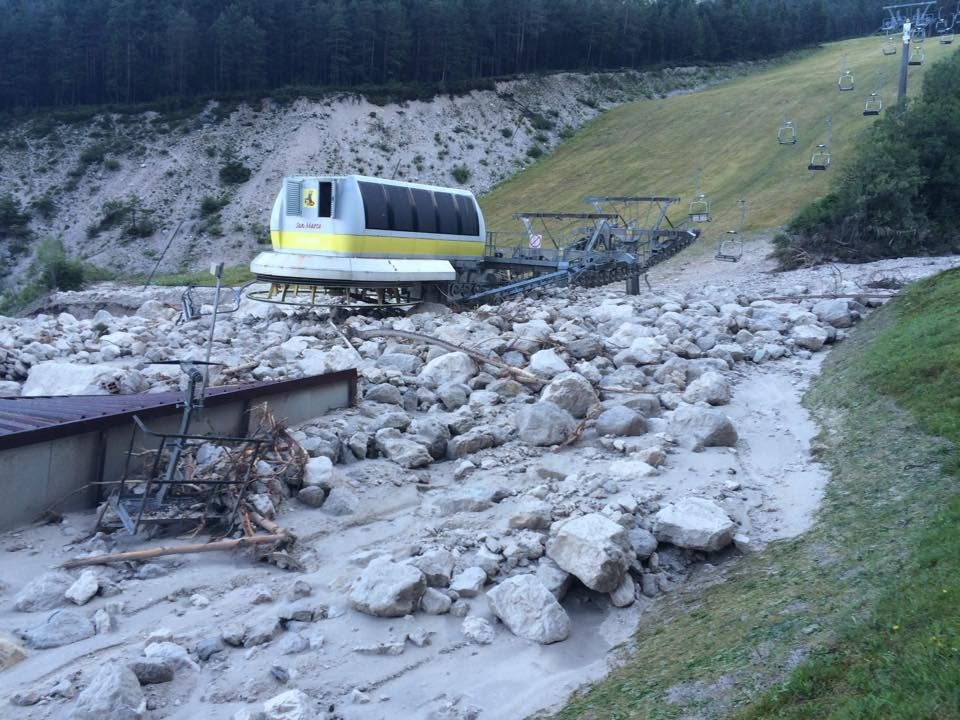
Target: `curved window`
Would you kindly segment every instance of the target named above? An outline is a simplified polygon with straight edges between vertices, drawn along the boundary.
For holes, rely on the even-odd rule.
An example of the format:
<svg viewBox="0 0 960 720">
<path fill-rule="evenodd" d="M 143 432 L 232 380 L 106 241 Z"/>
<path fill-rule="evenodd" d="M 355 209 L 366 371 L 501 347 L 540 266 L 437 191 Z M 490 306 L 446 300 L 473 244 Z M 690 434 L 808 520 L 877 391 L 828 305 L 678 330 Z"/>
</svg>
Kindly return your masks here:
<svg viewBox="0 0 960 720">
<path fill-rule="evenodd" d="M 417 221 L 417 231 L 424 233 L 438 233 L 437 225 L 436 210 L 434 203 L 434 194 L 426 189 L 413 188 L 411 191 L 416 209 Z"/>
<path fill-rule="evenodd" d="M 366 229 L 387 230 L 398 232 L 452 235 L 479 235 L 479 217 L 475 202 L 467 196 L 425 189 L 358 181 L 363 203 Z M 329 205 L 329 196 L 322 199 Z"/>
<path fill-rule="evenodd" d="M 358 182 L 363 202 L 366 228 L 371 229 L 390 230 L 389 209 L 384 191 L 384 186 L 374 183 L 360 181 Z"/>
<path fill-rule="evenodd" d="M 413 202 L 408 188 L 400 186 L 387 185 L 385 188 L 389 202 L 391 217 L 391 230 L 405 232 L 412 232 L 416 230 Z"/>
<path fill-rule="evenodd" d="M 464 195 L 457 195 L 455 196 L 460 218 L 461 234 L 466 235 L 479 235 L 479 219 L 477 213 L 475 202 L 469 197 Z"/>
<path fill-rule="evenodd" d="M 437 192 L 434 195 L 438 213 L 438 232 L 442 234 L 448 234 L 455 235 L 460 234 L 459 218 L 453 194 Z"/>
</svg>

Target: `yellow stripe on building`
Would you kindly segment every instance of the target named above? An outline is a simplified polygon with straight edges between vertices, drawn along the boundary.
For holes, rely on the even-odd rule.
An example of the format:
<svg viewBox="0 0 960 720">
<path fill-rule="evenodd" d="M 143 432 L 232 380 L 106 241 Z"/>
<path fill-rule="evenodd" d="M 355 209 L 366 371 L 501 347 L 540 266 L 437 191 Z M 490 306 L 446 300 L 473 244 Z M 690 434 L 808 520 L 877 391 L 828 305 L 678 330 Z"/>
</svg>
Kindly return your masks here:
<svg viewBox="0 0 960 720">
<path fill-rule="evenodd" d="M 273 230 L 270 234 L 274 248 L 280 250 L 315 251 L 352 255 L 381 256 L 385 255 L 412 256 L 482 256 L 484 251 L 484 242 L 476 240 L 445 240 L 424 238 L 376 236 L 318 233 Z"/>
</svg>

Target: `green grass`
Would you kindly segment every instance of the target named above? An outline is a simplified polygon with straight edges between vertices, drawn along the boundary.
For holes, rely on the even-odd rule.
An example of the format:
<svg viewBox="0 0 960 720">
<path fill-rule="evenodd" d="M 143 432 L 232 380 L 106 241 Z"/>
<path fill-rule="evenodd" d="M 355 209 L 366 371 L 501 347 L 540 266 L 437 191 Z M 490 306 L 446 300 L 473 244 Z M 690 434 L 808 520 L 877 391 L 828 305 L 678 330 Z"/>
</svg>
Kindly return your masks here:
<svg viewBox="0 0 960 720">
<path fill-rule="evenodd" d="M 816 441 L 817 455 L 833 474 L 812 530 L 799 538 L 773 543 L 761 552 L 724 567 L 726 582 L 705 588 L 690 586 L 665 597 L 641 628 L 619 667 L 606 679 L 570 701 L 555 717 L 581 720 L 710 718 L 733 717 L 743 720 L 774 718 L 960 718 L 960 503 L 957 492 L 956 418 L 948 403 L 955 395 L 960 339 L 952 340 L 960 292 L 960 271 L 925 282 L 869 318 L 832 352 L 804 401 L 823 429 Z M 925 374 L 934 365 L 941 372 Z"/>
<path fill-rule="evenodd" d="M 744 720 L 767 718 L 960 718 L 960 499 L 955 484 L 943 504 L 913 530 L 905 528 L 903 540 L 911 552 L 894 581 L 882 592 L 865 623 L 846 627 L 839 641 L 823 650 L 813 660 L 799 669 L 783 687 L 767 696 L 740 717 Z M 863 360 L 863 377 L 875 391 L 892 397 L 911 413 L 924 431 L 942 436 L 960 448 L 960 384 L 960 339 L 955 332 L 960 315 L 960 271 L 952 270 L 917 284 L 896 306 L 896 323 L 876 339 Z M 946 465 L 953 482 L 960 478 L 955 449 Z"/>
<path fill-rule="evenodd" d="M 188 285 L 205 286 L 216 286 L 216 278 L 206 270 L 189 273 L 180 273 L 157 275 L 151 280 L 151 285 L 164 286 L 184 286 Z M 223 285 L 237 286 L 242 285 L 253 280 L 255 276 L 250 271 L 248 266 L 230 266 L 224 268 L 222 281 Z M 128 282 L 132 285 L 142 284 L 146 281 L 147 275 L 133 277 Z"/>
<path fill-rule="evenodd" d="M 587 211 L 582 197 L 592 194 L 648 194 L 679 195 L 684 201 L 670 216 L 674 222 L 685 219 L 687 206 L 694 193 L 696 168 L 703 166 L 702 187 L 712 201 L 713 219 L 705 234 L 718 235 L 736 226 L 739 216 L 738 200 L 743 197 L 749 203 L 744 229 L 749 232 L 780 226 L 804 204 L 826 193 L 830 176 L 849 157 L 859 135 L 874 119 L 862 115 L 864 100 L 873 90 L 877 71 L 886 77 L 881 93 L 887 108 L 893 106 L 901 56 L 882 56 L 879 37 L 835 42 L 784 64 L 693 94 L 631 103 L 602 114 L 546 157 L 480 199 L 488 230 L 517 234 L 522 228 L 511 216 L 518 211 Z M 828 172 L 809 172 L 806 167 L 813 148 L 824 139 L 826 117 L 833 117 L 833 167 Z M 922 76 L 929 66 L 955 49 L 956 45 L 944 46 L 927 41 L 925 65 L 910 68 L 909 87 L 911 94 L 920 90 Z M 783 101 L 788 101 L 790 117 L 799 125 L 799 142 L 792 146 L 778 146 L 775 134 L 783 119 Z M 854 91 L 841 93 L 836 85 L 845 51 L 856 82 Z"/>
</svg>

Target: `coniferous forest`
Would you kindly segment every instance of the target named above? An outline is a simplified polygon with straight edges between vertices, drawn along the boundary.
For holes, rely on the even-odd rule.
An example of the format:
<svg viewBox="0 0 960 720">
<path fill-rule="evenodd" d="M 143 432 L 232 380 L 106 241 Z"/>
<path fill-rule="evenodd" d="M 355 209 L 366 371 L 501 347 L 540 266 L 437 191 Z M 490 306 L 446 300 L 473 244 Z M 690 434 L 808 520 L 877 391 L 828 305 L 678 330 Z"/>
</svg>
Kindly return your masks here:
<svg viewBox="0 0 960 720">
<path fill-rule="evenodd" d="M 124 104 L 223 94 L 266 92 L 293 86 L 348 88 L 396 84 L 429 84 L 452 88 L 516 73 L 627 68 L 754 59 L 842 37 L 877 31 L 883 16 L 880 0 L 515 0 L 121 0 L 0 0 L 0 112 L 105 103 Z"/>
</svg>

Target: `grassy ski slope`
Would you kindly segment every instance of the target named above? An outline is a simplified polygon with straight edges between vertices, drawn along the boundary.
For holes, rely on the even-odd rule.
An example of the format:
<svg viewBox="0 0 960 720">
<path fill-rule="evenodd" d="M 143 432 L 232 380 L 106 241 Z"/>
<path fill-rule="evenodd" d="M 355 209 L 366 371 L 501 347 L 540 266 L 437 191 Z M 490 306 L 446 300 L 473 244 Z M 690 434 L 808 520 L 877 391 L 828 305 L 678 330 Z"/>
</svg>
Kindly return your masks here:
<svg viewBox="0 0 960 720">
<path fill-rule="evenodd" d="M 882 79 L 881 95 L 887 111 L 895 102 L 901 55 L 884 56 L 881 51 L 882 38 L 875 36 L 829 44 L 774 68 L 697 93 L 628 104 L 601 115 L 547 157 L 499 186 L 480 200 L 488 229 L 517 234 L 522 228 L 511 216 L 516 211 L 590 211 L 581 198 L 591 194 L 668 194 L 682 197 L 681 207 L 670 214 L 673 221 L 683 220 L 696 187 L 696 169 L 702 167 L 701 186 L 712 202 L 714 219 L 705 228 L 705 237 L 715 237 L 736 226 L 739 217 L 738 198 L 748 202 L 745 231 L 760 231 L 784 224 L 799 207 L 826 192 L 830 176 L 850 157 L 859 136 L 875 118 L 862 115 L 865 100 L 875 88 L 878 72 Z M 925 41 L 925 65 L 909 67 L 909 94 L 920 92 L 922 76 L 931 64 L 960 47 L 960 40 L 942 46 L 933 38 Z M 833 121 L 833 166 L 826 172 L 809 172 L 806 165 L 817 144 L 825 141 L 827 117 Z M 789 103 L 789 116 L 800 128 L 797 145 L 778 146 L 775 133 L 782 122 L 784 101 Z M 837 83 L 845 52 L 855 80 L 855 90 L 840 93 Z"/>
</svg>

